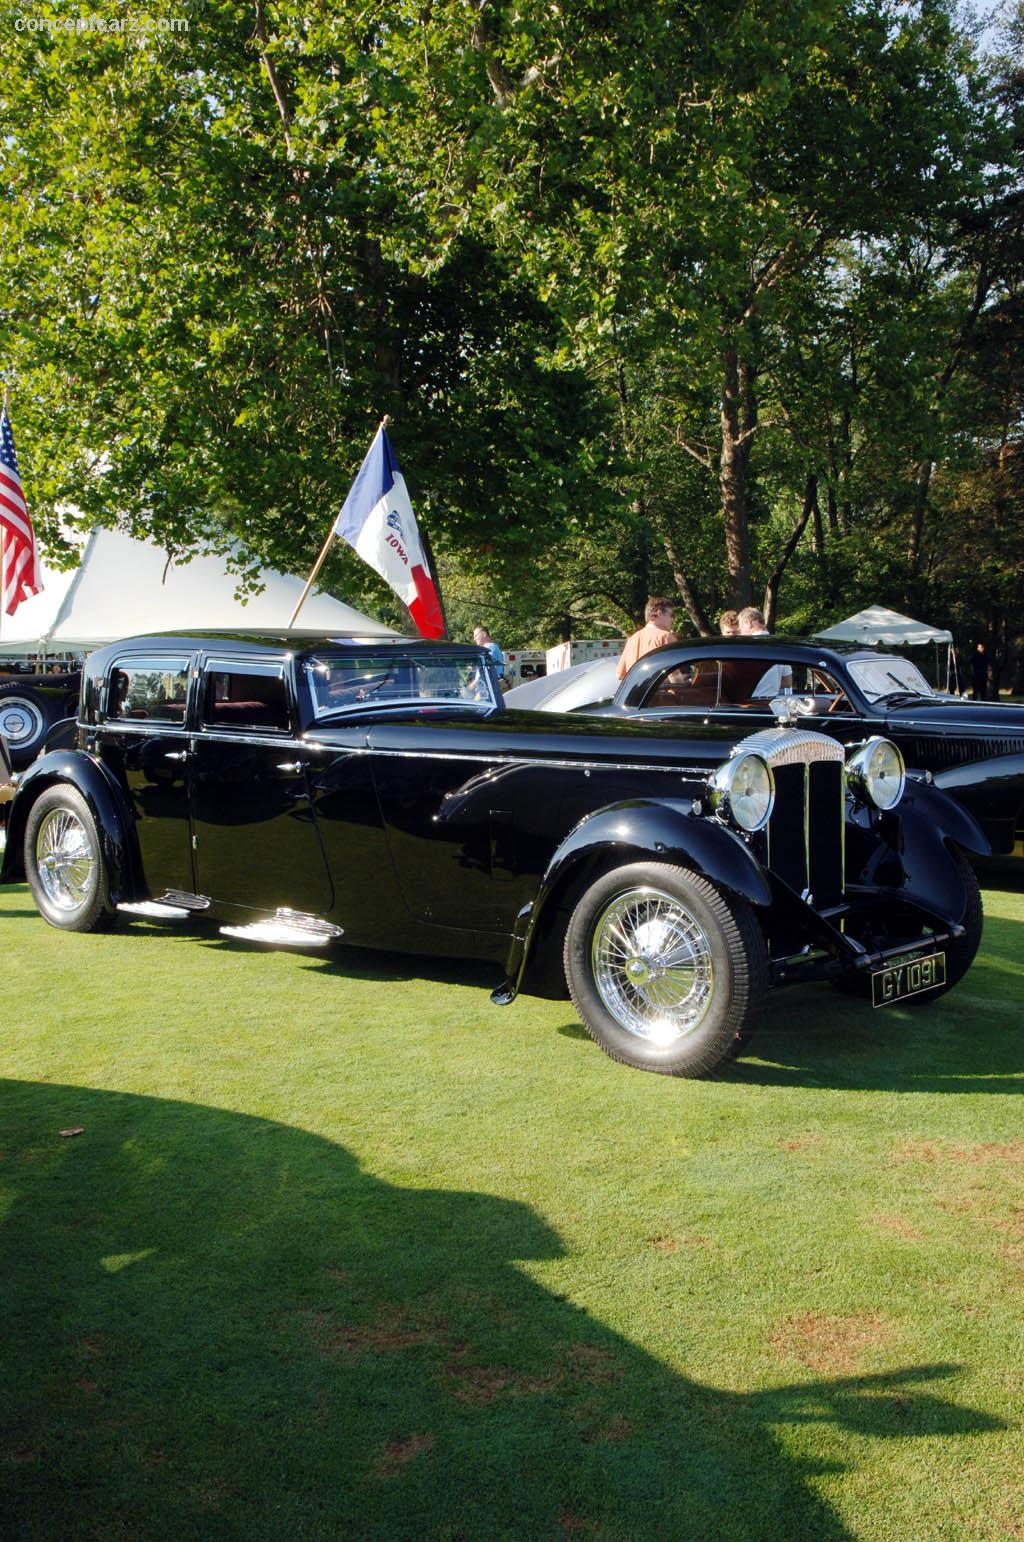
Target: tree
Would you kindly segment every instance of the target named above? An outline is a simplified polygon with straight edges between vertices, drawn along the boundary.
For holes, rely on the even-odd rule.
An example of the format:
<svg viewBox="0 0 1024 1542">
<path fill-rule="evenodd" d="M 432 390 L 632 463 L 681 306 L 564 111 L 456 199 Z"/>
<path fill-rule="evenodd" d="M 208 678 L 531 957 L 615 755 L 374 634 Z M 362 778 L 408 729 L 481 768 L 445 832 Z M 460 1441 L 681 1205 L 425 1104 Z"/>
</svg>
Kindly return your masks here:
<svg viewBox="0 0 1024 1542">
<path fill-rule="evenodd" d="M 309 565 L 343 499 L 380 416 L 388 411 L 414 496 L 439 551 L 492 552 L 495 582 L 520 553 L 554 547 L 580 511 L 603 512 L 605 451 L 601 409 L 578 366 L 552 360 L 557 328 L 547 308 L 502 258 L 470 234 L 451 241 L 428 273 L 401 256 L 419 216 L 378 154 L 379 119 L 400 84 L 375 64 L 377 45 L 363 26 L 340 50 L 323 28 L 311 34 L 293 11 L 282 33 L 261 2 L 247 19 L 226 3 L 185 6 L 188 35 L 21 34 L 19 59 L 2 84 L 0 311 L 2 358 L 17 371 L 19 425 L 36 516 L 47 546 L 60 547 L 59 510 L 72 502 L 85 524 L 121 522 L 179 552 L 242 541 L 241 580 L 266 561 L 301 571 Z M 331 559 L 353 595 L 387 608 L 389 592 L 340 552 Z"/>
</svg>

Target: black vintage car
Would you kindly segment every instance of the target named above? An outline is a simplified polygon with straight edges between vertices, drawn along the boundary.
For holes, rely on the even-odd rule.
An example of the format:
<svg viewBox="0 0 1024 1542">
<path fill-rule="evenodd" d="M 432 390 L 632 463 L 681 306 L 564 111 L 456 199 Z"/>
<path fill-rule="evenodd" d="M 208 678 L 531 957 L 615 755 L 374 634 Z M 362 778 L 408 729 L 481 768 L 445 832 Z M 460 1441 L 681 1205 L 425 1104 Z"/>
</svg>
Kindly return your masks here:
<svg viewBox="0 0 1024 1542">
<path fill-rule="evenodd" d="M 11 760 L 16 768 L 26 766 L 42 748 L 48 732 L 53 725 L 76 711 L 80 690 L 81 674 L 77 670 L 58 673 L 6 673 L 0 665 L 0 733 L 7 741 Z"/>
<path fill-rule="evenodd" d="M 287 633 L 140 637 L 96 651 L 85 668 L 76 748 L 46 753 L 22 777 L 11 808 L 2 882 L 26 876 L 40 911 L 54 926 L 88 932 L 126 913 L 161 918 L 217 917 L 226 933 L 259 941 L 325 945 L 336 940 L 417 954 L 483 957 L 505 967 L 494 1000 L 509 1003 L 519 991 L 569 993 L 591 1034 L 613 1057 L 642 1068 L 687 1076 L 709 1072 L 743 1043 L 767 988 L 822 978 L 878 1004 L 931 1001 L 963 977 L 978 947 L 982 922 L 978 886 L 964 854 L 984 851 L 985 839 L 967 813 L 925 781 L 907 780 L 898 749 L 877 736 L 850 750 L 803 722 L 759 723 L 752 734 L 717 721 L 667 727 L 507 710 L 486 652 L 467 646 Z"/>
<path fill-rule="evenodd" d="M 812 641 L 764 636 L 700 639 L 662 649 L 643 657 L 620 683 L 607 660 L 566 671 L 561 686 L 557 675 L 509 692 L 508 706 L 558 712 L 570 711 L 658 723 L 723 725 L 733 732 L 753 731 L 774 722 L 772 699 L 785 692 L 791 696 L 791 709 L 816 729 L 849 745 L 875 733 L 896 743 L 908 766 L 932 773 L 935 782 L 978 819 L 996 857 L 1024 857 L 1024 706 L 970 701 L 935 693 L 911 661 L 857 646 L 823 646 Z"/>
</svg>

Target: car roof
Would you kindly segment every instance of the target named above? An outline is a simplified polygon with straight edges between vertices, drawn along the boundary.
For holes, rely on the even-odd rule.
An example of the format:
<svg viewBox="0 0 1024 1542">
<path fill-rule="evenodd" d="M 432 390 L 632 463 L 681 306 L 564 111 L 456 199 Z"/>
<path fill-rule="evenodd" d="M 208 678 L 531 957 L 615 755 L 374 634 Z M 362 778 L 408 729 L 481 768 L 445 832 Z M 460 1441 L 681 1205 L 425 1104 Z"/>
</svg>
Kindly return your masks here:
<svg viewBox="0 0 1024 1542">
<path fill-rule="evenodd" d="M 283 629 L 279 632 L 237 630 L 228 631 L 196 631 L 141 634 L 107 644 L 91 653 L 88 665 L 90 672 L 100 671 L 112 660 L 126 653 L 194 651 L 197 647 L 207 651 L 278 655 L 283 651 L 306 655 L 349 648 L 429 656 L 441 647 L 448 656 L 478 660 L 482 650 L 473 644 L 442 642 L 396 635 L 325 633 L 319 630 Z"/>
</svg>

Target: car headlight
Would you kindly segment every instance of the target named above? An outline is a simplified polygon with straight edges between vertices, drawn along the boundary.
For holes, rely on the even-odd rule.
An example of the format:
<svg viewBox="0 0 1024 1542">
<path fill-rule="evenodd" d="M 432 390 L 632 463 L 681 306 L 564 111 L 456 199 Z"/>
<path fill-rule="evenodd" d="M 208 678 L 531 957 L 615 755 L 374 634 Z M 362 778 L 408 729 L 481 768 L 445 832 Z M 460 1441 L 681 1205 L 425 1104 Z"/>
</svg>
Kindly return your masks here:
<svg viewBox="0 0 1024 1542">
<path fill-rule="evenodd" d="M 713 808 L 745 831 L 752 832 L 759 830 L 767 823 L 773 807 L 775 795 L 774 778 L 770 766 L 759 754 L 743 753 L 731 759 L 718 768 L 711 778 L 711 803 Z"/>
<path fill-rule="evenodd" d="M 906 782 L 905 762 L 899 748 L 889 740 L 874 736 L 854 752 L 846 764 L 847 781 L 861 797 L 883 811 L 891 810 L 902 799 Z"/>
</svg>

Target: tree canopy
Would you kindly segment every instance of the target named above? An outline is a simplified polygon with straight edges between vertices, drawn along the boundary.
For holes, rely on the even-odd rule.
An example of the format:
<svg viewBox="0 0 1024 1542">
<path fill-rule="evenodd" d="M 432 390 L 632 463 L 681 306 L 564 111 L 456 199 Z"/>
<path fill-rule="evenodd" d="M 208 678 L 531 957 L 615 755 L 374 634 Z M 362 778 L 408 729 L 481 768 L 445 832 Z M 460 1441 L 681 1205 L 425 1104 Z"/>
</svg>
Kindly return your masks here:
<svg viewBox="0 0 1024 1542">
<path fill-rule="evenodd" d="M 630 627 L 649 592 L 673 592 L 694 628 L 711 628 L 722 604 L 763 600 L 781 625 L 819 624 L 873 599 L 911 607 L 1010 653 L 1024 626 L 1021 586 L 1024 81 L 1019 7 L 1000 51 L 984 53 L 945 0 L 807 0 L 716 8 L 670 0 L 405 0 L 383 11 L 334 0 L 315 6 L 186 2 L 170 11 L 187 32 L 20 31 L 0 91 L 0 364 L 13 375 L 23 468 L 44 543 L 59 552 L 61 509 L 150 534 L 176 552 L 242 541 L 250 580 L 260 562 L 307 569 L 384 412 L 440 567 L 455 627 L 481 619 L 519 643 Z M 395 620 L 396 602 L 354 557 L 336 551 L 331 576 L 347 597 Z"/>
</svg>

